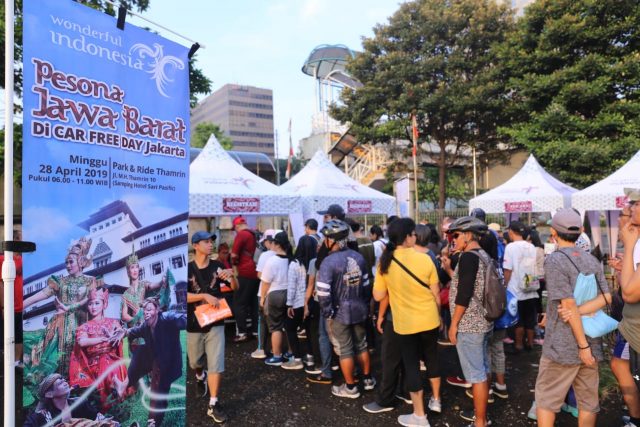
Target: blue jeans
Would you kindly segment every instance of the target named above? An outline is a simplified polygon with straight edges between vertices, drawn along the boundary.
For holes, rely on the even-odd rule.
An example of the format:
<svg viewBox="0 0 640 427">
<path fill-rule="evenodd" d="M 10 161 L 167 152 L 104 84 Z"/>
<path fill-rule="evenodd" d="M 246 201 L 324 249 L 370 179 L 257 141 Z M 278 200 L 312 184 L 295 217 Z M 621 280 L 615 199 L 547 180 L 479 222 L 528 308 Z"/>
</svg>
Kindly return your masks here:
<svg viewBox="0 0 640 427">
<path fill-rule="evenodd" d="M 319 347 L 321 358 L 321 367 L 322 375 L 327 378 L 332 378 L 332 371 L 331 367 L 332 355 L 332 347 L 327 331 L 327 327 L 326 320 L 320 313 L 319 320 L 319 325 L 318 329 L 319 335 Z"/>
<path fill-rule="evenodd" d="M 490 331 L 486 333 L 466 333 L 458 332 L 457 337 L 457 342 L 456 347 L 463 373 L 466 381 L 473 384 L 480 383 L 487 381 L 487 376 L 490 372 L 488 349 L 489 340 L 491 336 L 492 332 Z"/>
</svg>

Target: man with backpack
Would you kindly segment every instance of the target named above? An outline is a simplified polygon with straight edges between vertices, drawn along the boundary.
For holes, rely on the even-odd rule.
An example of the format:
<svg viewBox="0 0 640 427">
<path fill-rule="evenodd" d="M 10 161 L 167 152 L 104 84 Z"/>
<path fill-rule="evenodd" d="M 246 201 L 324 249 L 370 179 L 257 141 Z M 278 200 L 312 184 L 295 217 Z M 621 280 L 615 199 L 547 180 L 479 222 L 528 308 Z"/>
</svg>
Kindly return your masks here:
<svg viewBox="0 0 640 427">
<path fill-rule="evenodd" d="M 612 300 L 600 263 L 596 258 L 575 246 L 575 242 L 580 237 L 582 223 L 580 215 L 571 209 L 561 209 L 552 217 L 551 236 L 557 243 L 558 249 L 546 258 L 544 266 L 548 298 L 546 317 L 545 339 L 535 389 L 538 427 L 553 427 L 555 419 L 555 414 L 560 411 L 569 388 L 573 386 L 579 410 L 578 418 L 580 427 L 595 426 L 597 413 L 599 409 L 598 394 L 599 381 L 598 362 L 603 360 L 602 342 L 600 338 L 593 338 L 586 336 L 581 315 L 589 316 L 601 309 Z M 574 293 L 579 281 L 583 282 L 590 279 L 596 283 L 598 290 L 595 297 L 578 307 Z"/>
<path fill-rule="evenodd" d="M 249 340 L 254 332 L 257 333 L 258 317 L 258 304 L 255 297 L 258 291 L 260 280 L 257 274 L 254 256 L 257 244 L 255 235 L 249 228 L 244 217 L 239 216 L 234 218 L 232 223 L 236 234 L 233 244 L 231 254 L 232 263 L 234 267 L 234 271 L 237 276 L 239 286 L 234 297 L 235 308 L 233 312 L 235 317 L 238 331 L 238 335 L 232 340 L 236 343 L 240 343 Z M 251 331 L 247 325 L 247 318 L 251 319 Z"/>
<path fill-rule="evenodd" d="M 499 317 L 504 309 L 505 294 L 491 258 L 480 246 L 479 239 L 488 231 L 485 222 L 473 217 L 469 216 L 457 219 L 450 226 L 448 230 L 456 247 L 461 253 L 452 278 L 449 297 L 452 319 L 449 331 L 449 339 L 456 347 L 465 379 L 472 384 L 474 411 L 463 411 L 459 414 L 464 419 L 473 423 L 469 426 L 483 427 L 487 425 L 487 404 L 489 396 L 489 386 L 488 382 L 489 366 L 488 346 L 494 320 Z"/>
<path fill-rule="evenodd" d="M 536 275 L 536 264 L 537 252 L 535 247 L 524 239 L 527 233 L 525 225 L 518 221 L 512 221 L 509 226 L 509 237 L 511 242 L 505 248 L 503 267 L 505 280 L 508 285 L 508 290 L 517 298 L 519 319 L 515 331 L 515 354 L 525 349 L 531 350 L 533 346 L 535 327 L 537 323 L 537 306 L 539 283 L 539 279 Z M 527 343 L 524 343 L 525 330 Z"/>
</svg>

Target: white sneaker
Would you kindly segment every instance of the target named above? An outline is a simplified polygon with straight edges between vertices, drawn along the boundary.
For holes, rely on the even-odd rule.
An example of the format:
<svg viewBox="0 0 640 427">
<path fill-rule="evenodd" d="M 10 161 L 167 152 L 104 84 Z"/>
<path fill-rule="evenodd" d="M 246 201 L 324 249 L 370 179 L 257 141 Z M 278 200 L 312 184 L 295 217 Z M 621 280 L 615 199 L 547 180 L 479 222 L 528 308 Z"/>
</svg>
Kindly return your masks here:
<svg viewBox="0 0 640 427">
<path fill-rule="evenodd" d="M 431 427 L 426 416 L 422 418 L 417 416 L 413 414 L 401 415 L 398 418 L 398 423 L 403 426 L 408 427 Z"/>
<path fill-rule="evenodd" d="M 255 351 L 251 353 L 251 357 L 257 359 L 264 359 L 266 358 L 266 354 L 264 350 L 262 349 L 256 349 Z"/>
<path fill-rule="evenodd" d="M 301 359 L 293 358 L 288 361 L 284 362 L 281 366 L 283 369 L 290 370 L 300 370 L 304 368 L 304 364 L 302 363 Z"/>
<path fill-rule="evenodd" d="M 441 413 L 442 411 L 442 404 L 440 400 L 436 399 L 432 396 L 429 401 L 428 405 L 428 409 L 432 411 L 437 413 Z"/>
</svg>

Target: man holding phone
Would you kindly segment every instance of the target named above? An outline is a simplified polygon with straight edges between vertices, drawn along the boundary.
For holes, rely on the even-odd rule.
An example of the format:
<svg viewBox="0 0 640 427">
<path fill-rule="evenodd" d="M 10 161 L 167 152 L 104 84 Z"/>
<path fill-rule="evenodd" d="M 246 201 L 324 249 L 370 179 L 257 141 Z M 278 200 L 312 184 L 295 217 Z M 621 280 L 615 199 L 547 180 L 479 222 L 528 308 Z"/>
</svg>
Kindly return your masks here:
<svg viewBox="0 0 640 427">
<path fill-rule="evenodd" d="M 216 423 L 225 423 L 227 417 L 218 400 L 218 395 L 221 379 L 221 375 L 224 370 L 224 355 L 225 345 L 224 320 L 205 326 L 200 325 L 195 315 L 195 307 L 201 304 L 210 304 L 217 308 L 222 297 L 221 286 L 224 282 L 235 290 L 238 286 L 233 270 L 227 269 L 220 261 L 210 259 L 213 247 L 213 241 L 216 236 L 204 231 L 199 231 L 193 234 L 191 241 L 195 252 L 193 261 L 188 264 L 188 286 L 187 301 L 188 305 L 187 330 L 188 334 L 187 341 L 189 365 L 196 371 L 196 381 L 199 390 L 203 396 L 209 391 L 210 398 L 207 413 Z M 207 363 L 207 371 L 201 364 L 205 355 Z"/>
</svg>

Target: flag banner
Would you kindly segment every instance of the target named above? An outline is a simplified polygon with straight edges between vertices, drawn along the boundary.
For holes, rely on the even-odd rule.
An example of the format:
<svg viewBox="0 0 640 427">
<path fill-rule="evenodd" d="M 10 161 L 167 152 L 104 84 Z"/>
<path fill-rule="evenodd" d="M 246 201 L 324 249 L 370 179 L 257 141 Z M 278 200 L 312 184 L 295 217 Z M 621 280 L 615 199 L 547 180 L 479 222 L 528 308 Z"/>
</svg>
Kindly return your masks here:
<svg viewBox="0 0 640 427">
<path fill-rule="evenodd" d="M 128 23 L 122 31 L 116 27 L 116 18 L 71 0 L 24 0 L 24 35 L 23 222 L 24 238 L 37 243 L 37 252 L 24 255 L 24 405 L 30 425 L 56 425 L 72 421 L 85 425 L 185 425 L 186 302 L 189 146 L 189 113 L 188 48 Z M 53 391 L 67 393 L 70 413 L 60 412 L 52 403 Z"/>
<path fill-rule="evenodd" d="M 417 154 L 417 143 L 419 135 L 418 130 L 416 114 L 412 114 L 412 145 L 413 143 L 412 150 L 412 155 L 414 158 Z"/>
</svg>

